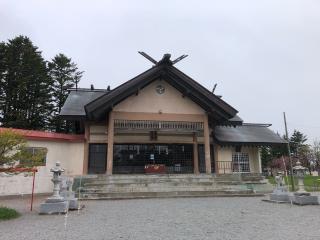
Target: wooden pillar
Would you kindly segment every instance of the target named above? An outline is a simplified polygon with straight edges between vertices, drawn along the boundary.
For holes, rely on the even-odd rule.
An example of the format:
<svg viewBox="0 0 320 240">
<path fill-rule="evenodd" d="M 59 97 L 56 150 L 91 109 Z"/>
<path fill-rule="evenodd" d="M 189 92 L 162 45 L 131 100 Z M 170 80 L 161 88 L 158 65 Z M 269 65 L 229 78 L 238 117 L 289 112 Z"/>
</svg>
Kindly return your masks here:
<svg viewBox="0 0 320 240">
<path fill-rule="evenodd" d="M 88 170 L 89 154 L 89 150 L 90 134 L 90 127 L 89 123 L 86 122 L 84 126 L 85 133 L 84 150 L 83 168 L 83 174 L 88 174 Z"/>
<path fill-rule="evenodd" d="M 193 138 L 193 156 L 194 170 L 194 174 L 198 174 L 197 175 L 201 172 L 199 172 L 199 167 L 198 152 L 198 148 L 197 133 L 194 133 Z"/>
<path fill-rule="evenodd" d="M 218 147 L 214 142 L 214 155 L 215 169 L 215 173 L 218 174 L 219 174 L 219 164 L 218 159 L 219 161 L 218 156 L 218 151 L 220 151 L 220 147 Z"/>
<path fill-rule="evenodd" d="M 215 139 L 214 136 L 212 142 L 213 154 L 214 164 L 215 168 L 214 169 L 216 174 L 219 174 L 219 170 L 218 157 L 218 153 L 219 149 L 216 143 L 215 144 Z M 215 127 L 213 127 L 213 132 L 215 129 Z M 215 133 L 216 132 L 211 133 L 214 135 Z"/>
<path fill-rule="evenodd" d="M 107 135 L 108 133 L 107 138 L 108 142 L 107 143 L 107 169 L 106 174 L 108 175 L 112 175 L 113 167 L 113 151 L 114 133 L 114 125 L 113 112 L 111 111 L 110 110 L 109 115 L 107 130 L 108 129 Z"/>
<path fill-rule="evenodd" d="M 207 174 L 211 174 L 211 164 L 210 147 L 210 136 L 208 120 L 208 115 L 206 114 L 204 118 L 204 140 L 205 156 L 205 160 L 206 172 Z"/>
</svg>

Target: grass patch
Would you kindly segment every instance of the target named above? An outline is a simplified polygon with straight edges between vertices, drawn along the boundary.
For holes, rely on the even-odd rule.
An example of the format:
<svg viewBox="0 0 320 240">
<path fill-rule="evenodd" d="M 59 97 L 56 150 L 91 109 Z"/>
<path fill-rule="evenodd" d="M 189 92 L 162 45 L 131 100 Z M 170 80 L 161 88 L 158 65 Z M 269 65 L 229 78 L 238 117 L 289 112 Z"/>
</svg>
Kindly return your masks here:
<svg viewBox="0 0 320 240">
<path fill-rule="evenodd" d="M 18 212 L 14 209 L 9 208 L 5 207 L 0 207 L 0 221 L 3 220 L 7 220 L 16 218 L 20 216 L 20 213 Z"/>
<path fill-rule="evenodd" d="M 306 191 L 312 192 L 313 191 L 320 191 L 320 176 L 314 176 L 306 175 L 304 178 L 304 184 Z M 286 177 L 284 175 L 284 180 L 286 185 L 290 185 L 290 191 L 292 190 L 291 187 L 292 186 L 291 182 L 291 178 L 290 176 Z M 270 183 L 275 185 L 276 184 L 275 179 L 274 177 L 267 177 Z M 295 190 L 297 190 L 298 180 L 294 175 Z"/>
</svg>

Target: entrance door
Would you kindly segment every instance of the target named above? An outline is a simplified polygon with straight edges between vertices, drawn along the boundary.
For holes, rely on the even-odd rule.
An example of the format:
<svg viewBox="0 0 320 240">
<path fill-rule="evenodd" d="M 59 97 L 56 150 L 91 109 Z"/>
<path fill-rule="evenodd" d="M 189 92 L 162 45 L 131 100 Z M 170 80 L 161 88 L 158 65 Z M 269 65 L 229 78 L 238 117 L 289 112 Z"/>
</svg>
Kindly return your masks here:
<svg viewBox="0 0 320 240">
<path fill-rule="evenodd" d="M 193 144 L 114 144 L 114 150 L 113 173 L 118 174 L 124 174 L 141 173 L 145 173 L 145 166 L 151 164 L 158 164 L 165 165 L 166 169 L 166 173 L 193 173 Z"/>
<path fill-rule="evenodd" d="M 107 145 L 105 144 L 90 144 L 89 147 L 89 158 L 88 173 L 95 174 L 104 174 L 106 171 L 106 161 L 107 149 Z"/>
</svg>

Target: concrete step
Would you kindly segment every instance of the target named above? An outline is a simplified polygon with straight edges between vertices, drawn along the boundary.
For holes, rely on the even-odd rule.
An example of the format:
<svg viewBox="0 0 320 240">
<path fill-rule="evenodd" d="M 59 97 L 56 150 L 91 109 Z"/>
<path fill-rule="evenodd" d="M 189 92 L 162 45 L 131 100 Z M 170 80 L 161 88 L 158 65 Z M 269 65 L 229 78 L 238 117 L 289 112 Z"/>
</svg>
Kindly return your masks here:
<svg viewBox="0 0 320 240">
<path fill-rule="evenodd" d="M 95 182 L 91 182 L 83 184 L 84 187 L 113 187 L 117 188 L 126 187 L 149 187 L 161 185 L 162 186 L 169 186 L 167 187 L 174 186 L 211 186 L 215 184 L 215 182 L 214 181 L 200 182 L 189 182 L 179 181 L 181 182 L 173 181 L 169 181 L 161 182 L 163 181 L 145 182 L 99 182 L 93 181 Z"/>
<path fill-rule="evenodd" d="M 212 176 L 208 176 L 192 177 L 188 176 L 184 177 L 180 176 L 166 176 L 158 175 L 160 176 L 154 175 L 149 175 L 143 176 L 145 175 L 139 175 L 135 178 L 131 176 L 121 176 L 116 175 L 118 176 L 110 176 L 91 178 L 87 178 L 86 181 L 89 182 L 120 182 L 124 183 L 137 182 L 173 182 L 171 181 L 179 182 L 183 181 L 184 182 L 200 182 L 213 181 L 214 177 Z"/>
<path fill-rule="evenodd" d="M 108 188 L 85 188 L 82 192 L 86 193 L 107 192 L 148 192 L 146 191 L 155 192 L 176 191 L 210 191 L 218 189 L 217 187 L 212 187 L 214 186 L 209 187 L 197 186 L 198 187 L 192 186 L 175 186 L 170 187 L 164 186 L 154 186 L 152 187 L 138 187 L 130 188 L 132 187 L 112 188 L 114 187 Z"/>
<path fill-rule="evenodd" d="M 91 178 L 109 178 L 124 179 L 128 179 L 147 178 L 179 178 L 183 179 L 188 178 L 211 178 L 214 176 L 210 174 L 200 174 L 196 175 L 192 174 L 118 174 L 109 176 L 104 174 L 97 174 L 93 175 L 85 175 L 88 176 Z"/>
<path fill-rule="evenodd" d="M 219 191 L 182 191 L 160 192 L 126 192 L 122 193 L 116 192 L 105 192 L 93 194 L 93 193 L 87 195 L 83 194 L 81 199 L 93 200 L 116 199 L 127 199 L 148 198 L 162 198 L 185 197 L 207 197 L 230 196 L 261 196 L 262 194 L 253 193 L 252 191 L 248 190 L 244 191 L 244 190 L 240 191 L 230 190 L 221 190 Z"/>
<path fill-rule="evenodd" d="M 233 175 L 235 174 L 217 176 L 204 174 L 200 175 L 180 174 L 182 175 L 175 174 L 171 175 L 114 175 L 110 176 L 102 175 L 90 175 L 81 177 L 76 180 L 75 189 L 78 194 L 79 190 L 80 182 L 81 179 L 80 197 L 87 199 L 119 199 L 169 197 L 188 197 L 217 196 L 250 195 L 265 191 L 263 184 L 259 181 L 255 182 L 251 181 L 239 181 L 239 175 Z M 250 176 L 250 179 L 258 179 L 258 177 Z"/>
<path fill-rule="evenodd" d="M 263 182 L 264 181 L 264 177 L 259 174 L 243 174 L 239 175 L 238 173 L 233 173 L 235 174 L 219 174 L 215 176 L 215 180 L 217 183 L 228 184 L 250 184 L 258 184 Z"/>
</svg>

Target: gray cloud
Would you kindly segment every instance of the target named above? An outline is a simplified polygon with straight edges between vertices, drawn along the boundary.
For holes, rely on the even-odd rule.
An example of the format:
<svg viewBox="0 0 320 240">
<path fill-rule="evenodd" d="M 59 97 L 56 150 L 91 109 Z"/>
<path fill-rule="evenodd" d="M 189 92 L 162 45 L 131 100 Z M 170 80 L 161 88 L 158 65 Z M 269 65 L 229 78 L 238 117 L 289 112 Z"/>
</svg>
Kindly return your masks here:
<svg viewBox="0 0 320 240">
<path fill-rule="evenodd" d="M 320 64 L 320 2 L 315 0 L 277 0 L 255 1 L 246 0 L 214 1 L 67 1 L 60 0 L 50 1 L 8 1 L 0 1 L 0 40 L 4 41 L 20 34 L 29 36 L 40 49 L 47 60 L 51 58 L 57 53 L 62 52 L 73 58 L 85 74 L 80 86 L 87 87 L 93 82 L 96 87 L 103 88 L 110 84 L 113 88 L 149 68 L 151 64 L 137 54 L 137 50 L 143 50 L 159 60 L 163 53 L 170 52 L 175 57 L 185 54 L 189 54 L 188 58 L 179 63 L 177 67 L 208 88 L 212 88 L 214 83 L 218 83 L 217 93 L 222 95 L 225 100 L 239 110 L 240 116 L 248 122 L 273 122 L 273 130 L 283 133 L 282 112 L 286 110 L 291 133 L 295 127 L 307 134 L 310 140 L 320 138 L 319 88 Z"/>
</svg>

